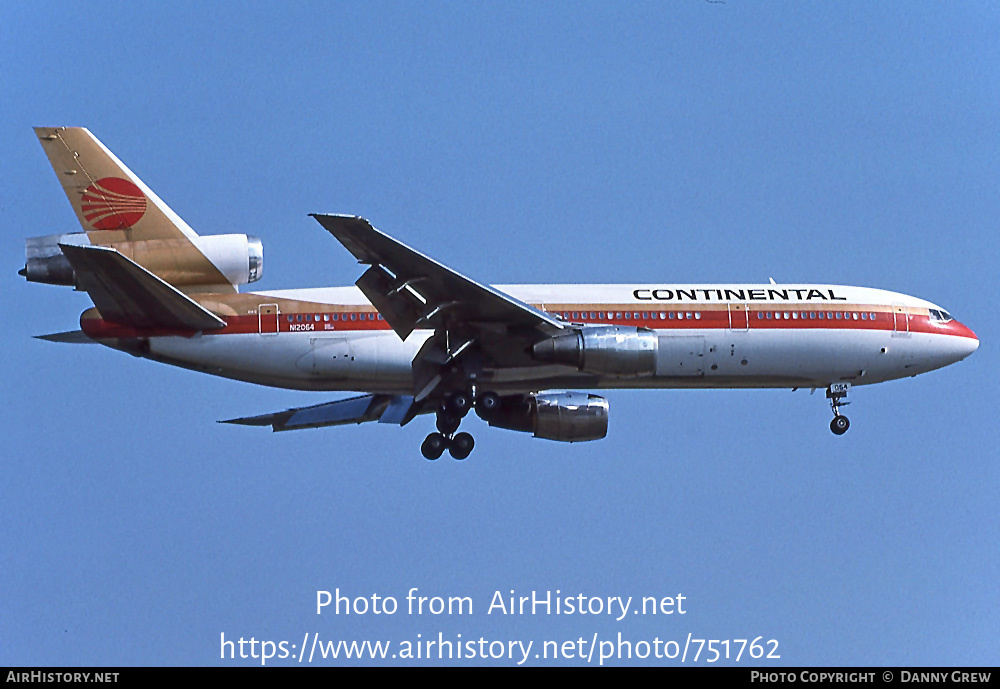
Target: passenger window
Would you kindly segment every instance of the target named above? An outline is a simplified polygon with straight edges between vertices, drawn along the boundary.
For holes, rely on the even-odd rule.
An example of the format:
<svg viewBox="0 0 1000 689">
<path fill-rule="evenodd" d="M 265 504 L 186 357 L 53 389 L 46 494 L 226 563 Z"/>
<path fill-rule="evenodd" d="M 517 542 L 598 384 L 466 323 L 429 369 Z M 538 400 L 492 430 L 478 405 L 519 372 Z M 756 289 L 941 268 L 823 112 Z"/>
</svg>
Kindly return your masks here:
<svg viewBox="0 0 1000 689">
<path fill-rule="evenodd" d="M 699 312 L 695 312 L 694 317 L 695 315 L 695 319 L 700 320 L 701 318 L 701 313 Z"/>
</svg>

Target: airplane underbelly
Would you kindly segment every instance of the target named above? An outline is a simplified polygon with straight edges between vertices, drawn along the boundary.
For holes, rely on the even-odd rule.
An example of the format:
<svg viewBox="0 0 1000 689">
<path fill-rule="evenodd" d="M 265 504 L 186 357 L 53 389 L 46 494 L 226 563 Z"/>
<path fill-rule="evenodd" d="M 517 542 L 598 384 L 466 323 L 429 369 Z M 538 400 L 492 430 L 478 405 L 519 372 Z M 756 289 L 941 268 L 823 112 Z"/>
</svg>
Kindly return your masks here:
<svg viewBox="0 0 1000 689">
<path fill-rule="evenodd" d="M 194 337 L 159 337 L 150 339 L 149 353 L 151 357 L 218 375 L 283 387 L 305 387 L 315 389 L 363 389 L 408 390 L 412 388 L 411 361 L 425 338 L 413 335 L 404 343 L 393 333 L 368 334 L 359 336 L 349 333 L 328 336 L 306 333 L 282 333 L 276 337 L 256 334 L 201 335 Z"/>
<path fill-rule="evenodd" d="M 403 342 L 393 333 L 382 333 L 359 335 L 343 333 L 338 335 L 315 335 L 310 337 L 307 351 L 295 363 L 297 370 L 312 378 L 355 382 L 360 390 L 363 384 L 376 384 L 401 387 L 405 389 L 412 386 L 412 360 L 417 350 L 412 343 Z"/>
<path fill-rule="evenodd" d="M 655 375 L 661 377 L 700 377 L 705 375 L 705 361 L 706 337 L 702 335 L 670 335 L 658 337 Z"/>
<path fill-rule="evenodd" d="M 734 386 L 744 382 L 748 387 L 789 386 L 816 384 L 825 385 L 835 381 L 850 380 L 860 384 L 907 376 L 901 361 L 910 355 L 908 346 L 896 340 L 883 332 L 785 330 L 779 331 L 751 331 L 738 330 L 691 332 L 680 335 L 669 334 L 658 337 L 656 378 L 670 386 L 695 387 Z"/>
</svg>

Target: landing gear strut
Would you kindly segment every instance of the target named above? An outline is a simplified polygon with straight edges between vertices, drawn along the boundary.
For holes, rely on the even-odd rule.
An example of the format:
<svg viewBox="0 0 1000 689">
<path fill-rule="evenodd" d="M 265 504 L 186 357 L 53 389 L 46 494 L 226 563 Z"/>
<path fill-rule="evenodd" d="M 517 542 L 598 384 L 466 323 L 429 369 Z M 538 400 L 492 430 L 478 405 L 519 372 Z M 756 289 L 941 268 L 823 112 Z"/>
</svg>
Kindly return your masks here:
<svg viewBox="0 0 1000 689">
<path fill-rule="evenodd" d="M 475 442 L 473 436 L 467 432 L 456 433 L 463 418 L 474 405 L 480 417 L 487 418 L 500 407 L 500 398 L 496 393 L 485 392 L 475 396 L 462 392 L 457 392 L 445 398 L 437 412 L 436 421 L 437 432 L 429 434 L 421 445 L 421 453 L 427 460 L 437 460 L 447 448 L 454 460 L 465 460 L 474 448 Z"/>
<path fill-rule="evenodd" d="M 829 386 L 826 393 L 827 398 L 831 400 L 831 406 L 834 416 L 830 424 L 830 428 L 833 433 L 837 435 L 842 435 L 848 430 L 850 423 L 848 418 L 840 413 L 840 407 L 849 404 L 845 399 L 850 388 L 850 383 L 834 383 Z"/>
</svg>

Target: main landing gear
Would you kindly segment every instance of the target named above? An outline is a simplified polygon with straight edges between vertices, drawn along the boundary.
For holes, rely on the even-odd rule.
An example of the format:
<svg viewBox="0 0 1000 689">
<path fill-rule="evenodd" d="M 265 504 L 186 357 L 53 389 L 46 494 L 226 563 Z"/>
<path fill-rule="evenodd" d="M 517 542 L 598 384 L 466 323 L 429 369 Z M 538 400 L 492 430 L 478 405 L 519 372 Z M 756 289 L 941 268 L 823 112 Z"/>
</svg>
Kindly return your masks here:
<svg viewBox="0 0 1000 689">
<path fill-rule="evenodd" d="M 840 407 L 850 403 L 843 400 L 847 397 L 850 387 L 850 383 L 835 383 L 830 385 L 825 395 L 831 400 L 831 406 L 834 416 L 830 424 L 830 428 L 833 433 L 837 435 L 842 435 L 848 430 L 850 423 L 848 418 L 840 413 Z"/>
<path fill-rule="evenodd" d="M 437 431 L 428 435 L 421 445 L 421 452 L 427 460 L 437 460 L 447 449 L 455 460 L 465 460 L 474 448 L 475 442 L 471 434 L 464 432 L 456 433 L 462 420 L 471 408 L 475 407 L 478 415 L 485 419 L 499 408 L 501 401 L 499 396 L 492 392 L 485 392 L 476 397 L 463 392 L 457 392 L 446 397 L 437 412 L 436 423 Z"/>
</svg>

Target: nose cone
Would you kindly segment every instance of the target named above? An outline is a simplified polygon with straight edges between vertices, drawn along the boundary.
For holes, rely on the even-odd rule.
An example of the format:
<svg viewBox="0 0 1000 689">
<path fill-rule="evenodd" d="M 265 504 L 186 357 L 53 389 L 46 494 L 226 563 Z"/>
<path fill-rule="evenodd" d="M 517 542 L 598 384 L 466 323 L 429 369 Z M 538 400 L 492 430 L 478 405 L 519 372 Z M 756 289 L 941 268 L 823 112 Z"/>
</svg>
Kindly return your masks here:
<svg viewBox="0 0 1000 689">
<path fill-rule="evenodd" d="M 977 350 L 979 345 L 979 340 L 973 331 L 963 324 L 958 323 L 960 330 L 960 339 L 964 341 L 959 345 L 961 353 L 960 359 L 963 359 Z"/>
<path fill-rule="evenodd" d="M 940 353 L 950 363 L 958 362 L 972 354 L 979 347 L 979 340 L 973 331 L 963 324 L 957 321 L 951 321 L 945 325 L 945 331 L 948 337 L 944 338 L 945 342 L 942 347 Z"/>
</svg>

